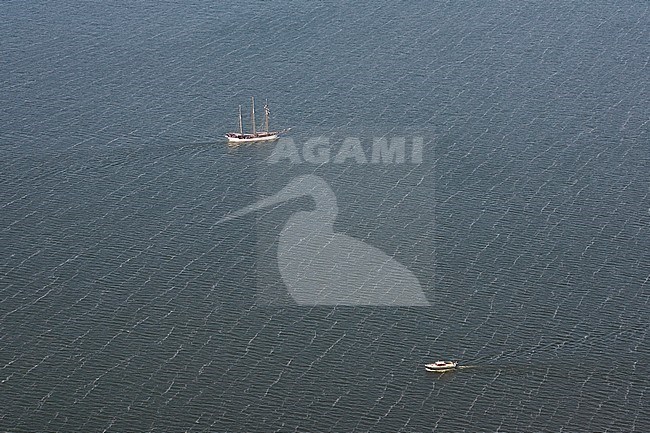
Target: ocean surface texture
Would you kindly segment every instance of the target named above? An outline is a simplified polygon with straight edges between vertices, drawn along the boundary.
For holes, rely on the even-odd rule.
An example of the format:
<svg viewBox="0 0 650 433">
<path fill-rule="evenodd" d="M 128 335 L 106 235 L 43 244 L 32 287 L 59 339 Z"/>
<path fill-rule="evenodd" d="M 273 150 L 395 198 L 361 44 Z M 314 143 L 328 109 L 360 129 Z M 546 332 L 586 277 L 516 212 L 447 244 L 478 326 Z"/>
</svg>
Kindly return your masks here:
<svg viewBox="0 0 650 433">
<path fill-rule="evenodd" d="M 75 2 L 6 0 L 0 6 L 0 431 L 94 432 L 323 431 L 352 432 L 650 432 L 650 4 L 646 1 L 404 1 L 344 2 L 328 0 Z M 330 275 L 354 299 L 360 281 L 412 278 L 392 305 L 324 305 L 313 292 Z M 293 128 L 282 142 L 232 147 L 222 135 L 237 128 L 237 106 L 242 105 L 247 129 L 251 95 L 256 97 L 259 126 L 264 99 L 270 103 L 272 128 Z M 235 218 L 222 219 L 279 191 L 301 175 L 319 188 Z M 443 375 L 424 372 L 424 364 L 440 359 L 459 360 L 462 369 Z M 304 247 L 328 234 L 331 241 L 318 248 Z M 363 257 L 383 262 L 371 271 Z M 327 221 L 314 209 L 330 209 Z"/>
</svg>

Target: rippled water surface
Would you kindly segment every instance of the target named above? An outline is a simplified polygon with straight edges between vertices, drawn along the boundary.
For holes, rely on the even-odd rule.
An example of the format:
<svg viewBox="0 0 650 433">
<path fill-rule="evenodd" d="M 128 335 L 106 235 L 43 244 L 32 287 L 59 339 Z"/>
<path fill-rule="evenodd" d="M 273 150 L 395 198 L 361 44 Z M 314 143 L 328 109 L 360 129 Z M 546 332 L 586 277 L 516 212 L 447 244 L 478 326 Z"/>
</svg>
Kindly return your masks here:
<svg viewBox="0 0 650 433">
<path fill-rule="evenodd" d="M 4 2 L 0 11 L 0 154 L 0 431 L 650 431 L 648 319 L 650 292 L 649 7 L 647 2 L 380 2 L 347 4 L 327 1 L 194 2 Z M 294 301 L 279 266 L 289 253 L 278 240 L 294 214 L 315 209 L 314 200 L 304 196 L 219 224 L 225 216 L 278 191 L 298 175 L 318 175 L 333 191 L 338 212 L 331 230 L 380 250 L 417 277 L 430 307 L 303 306 Z M 237 105 L 248 111 L 250 95 L 270 101 L 273 127 L 289 127 L 299 158 L 277 157 L 276 144 L 228 147 L 221 136 L 236 127 Z M 404 162 L 372 161 L 373 138 L 406 139 Z M 313 164 L 302 146 L 316 136 L 330 140 L 330 157 Z M 439 359 L 459 359 L 463 369 L 440 376 L 424 372 L 423 364 Z M 295 257 L 329 270 L 327 256 Z M 423 142 L 421 162 L 411 151 L 419 138 Z"/>
</svg>

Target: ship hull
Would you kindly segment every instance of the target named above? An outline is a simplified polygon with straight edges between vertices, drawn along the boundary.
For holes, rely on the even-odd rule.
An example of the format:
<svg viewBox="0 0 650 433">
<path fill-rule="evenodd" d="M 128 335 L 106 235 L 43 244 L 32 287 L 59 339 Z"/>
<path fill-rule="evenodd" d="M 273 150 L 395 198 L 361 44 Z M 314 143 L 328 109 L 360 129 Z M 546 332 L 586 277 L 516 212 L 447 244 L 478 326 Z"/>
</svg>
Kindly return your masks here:
<svg viewBox="0 0 650 433">
<path fill-rule="evenodd" d="M 435 363 L 425 365 L 425 369 L 430 372 L 444 372 L 451 371 L 457 369 L 457 362 L 450 361 L 445 362 L 440 361 Z"/>
<path fill-rule="evenodd" d="M 278 134 L 272 133 L 268 134 L 252 136 L 243 136 L 225 135 L 229 143 L 251 143 L 258 142 L 273 141 L 278 139 Z"/>
</svg>

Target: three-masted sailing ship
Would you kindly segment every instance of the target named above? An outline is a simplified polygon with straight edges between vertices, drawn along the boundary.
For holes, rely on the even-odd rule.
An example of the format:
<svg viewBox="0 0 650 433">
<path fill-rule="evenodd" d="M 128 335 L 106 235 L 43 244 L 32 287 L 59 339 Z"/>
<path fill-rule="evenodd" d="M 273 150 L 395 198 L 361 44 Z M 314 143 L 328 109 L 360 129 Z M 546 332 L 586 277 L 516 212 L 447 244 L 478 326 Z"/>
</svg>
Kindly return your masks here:
<svg viewBox="0 0 650 433">
<path fill-rule="evenodd" d="M 232 132 L 225 135 L 229 143 L 236 143 L 259 142 L 276 140 L 280 134 L 281 134 L 289 130 L 288 129 L 277 131 L 269 131 L 269 121 L 270 111 L 266 102 L 264 106 L 264 123 L 265 127 L 264 131 L 256 131 L 255 114 L 255 106 L 254 97 L 251 97 L 251 102 L 252 106 L 251 111 L 251 118 L 252 132 L 248 133 L 243 133 L 242 115 L 241 104 L 239 107 L 239 132 Z"/>
</svg>

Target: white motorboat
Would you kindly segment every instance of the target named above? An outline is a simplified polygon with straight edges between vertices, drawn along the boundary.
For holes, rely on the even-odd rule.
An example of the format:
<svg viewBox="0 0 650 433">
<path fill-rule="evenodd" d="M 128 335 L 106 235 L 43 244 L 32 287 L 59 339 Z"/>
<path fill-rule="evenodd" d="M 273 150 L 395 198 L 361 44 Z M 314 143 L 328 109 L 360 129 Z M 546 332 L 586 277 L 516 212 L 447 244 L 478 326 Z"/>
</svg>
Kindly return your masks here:
<svg viewBox="0 0 650 433">
<path fill-rule="evenodd" d="M 436 362 L 424 365 L 426 370 L 432 372 L 444 372 L 456 369 L 458 364 L 457 362 L 453 361 L 436 361 Z"/>
</svg>

